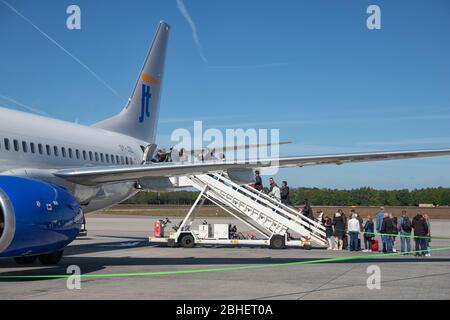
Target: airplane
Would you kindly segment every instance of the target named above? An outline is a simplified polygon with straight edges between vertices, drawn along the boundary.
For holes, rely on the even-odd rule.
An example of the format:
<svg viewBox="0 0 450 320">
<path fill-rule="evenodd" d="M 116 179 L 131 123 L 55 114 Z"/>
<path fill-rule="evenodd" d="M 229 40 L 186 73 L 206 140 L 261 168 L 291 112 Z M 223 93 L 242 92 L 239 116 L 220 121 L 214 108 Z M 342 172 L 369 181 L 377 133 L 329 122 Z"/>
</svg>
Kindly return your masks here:
<svg viewBox="0 0 450 320">
<path fill-rule="evenodd" d="M 89 126 L 59 120 L 0 107 L 0 258 L 13 258 L 19 264 L 31 264 L 37 259 L 44 265 L 58 264 L 62 258 L 64 248 L 76 238 L 80 231 L 85 214 L 119 203 L 131 197 L 142 190 L 171 190 L 172 184 L 170 178 L 181 176 L 219 172 L 225 172 L 241 183 L 250 183 L 254 176 L 254 170 L 267 167 L 300 167 L 314 165 L 347 163 L 450 155 L 450 149 L 374 152 L 253 159 L 232 160 L 222 159 L 206 159 L 199 162 L 179 161 L 155 163 L 150 161 L 156 148 L 155 141 L 156 136 L 161 88 L 170 26 L 161 20 L 133 90 L 124 108 L 115 116 Z"/>
</svg>

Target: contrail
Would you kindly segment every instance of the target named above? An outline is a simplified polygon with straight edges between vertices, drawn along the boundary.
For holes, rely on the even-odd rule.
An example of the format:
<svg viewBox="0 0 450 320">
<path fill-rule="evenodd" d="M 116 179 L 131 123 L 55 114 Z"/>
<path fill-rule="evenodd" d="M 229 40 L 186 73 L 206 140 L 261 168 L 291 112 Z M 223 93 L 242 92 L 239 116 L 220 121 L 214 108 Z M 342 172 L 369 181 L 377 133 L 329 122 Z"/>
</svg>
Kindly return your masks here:
<svg viewBox="0 0 450 320">
<path fill-rule="evenodd" d="M 193 39 L 198 51 L 201 58 L 207 67 L 214 69 L 257 69 L 268 68 L 281 67 L 291 65 L 291 63 L 271 63 L 256 65 L 232 65 L 228 66 L 224 65 L 209 65 L 209 62 L 205 55 L 204 55 L 202 46 L 198 35 L 196 26 L 192 18 L 188 12 L 184 4 L 183 0 L 176 0 L 177 5 L 178 9 L 189 25 L 192 31 Z"/>
<path fill-rule="evenodd" d="M 26 17 L 5 0 L 0 0 L 2 2 L 10 9 L 20 17 L 27 22 L 32 26 L 45 37 L 64 52 L 68 55 L 85 69 L 92 75 L 110 91 L 119 98 L 123 101 L 127 101 L 120 94 L 109 85 L 97 74 L 90 68 L 79 59 L 71 53 L 50 36 L 42 30 L 29 19 Z"/>
<path fill-rule="evenodd" d="M 206 65 L 208 65 L 208 61 L 203 52 L 202 46 L 199 38 L 197 33 L 197 29 L 195 24 L 193 20 L 189 14 L 184 4 L 183 0 L 176 0 L 177 6 L 180 12 L 190 26 L 192 31 L 192 35 L 196 46 L 199 52 L 201 58 Z"/>
<path fill-rule="evenodd" d="M 33 113 L 36 113 L 44 116 L 51 117 L 48 113 L 21 103 L 14 99 L 0 94 L 0 98 L 7 101 L 11 102 L 19 106 L 24 108 L 29 111 Z"/>
</svg>

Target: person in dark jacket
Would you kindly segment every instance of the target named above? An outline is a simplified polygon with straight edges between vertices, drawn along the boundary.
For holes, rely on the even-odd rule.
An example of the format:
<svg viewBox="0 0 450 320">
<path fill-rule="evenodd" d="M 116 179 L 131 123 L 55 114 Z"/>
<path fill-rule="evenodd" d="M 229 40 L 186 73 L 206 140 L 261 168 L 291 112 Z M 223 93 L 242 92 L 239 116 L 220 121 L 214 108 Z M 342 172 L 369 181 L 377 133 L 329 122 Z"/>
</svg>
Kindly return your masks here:
<svg viewBox="0 0 450 320">
<path fill-rule="evenodd" d="M 313 210 L 312 209 L 310 205 L 309 206 L 309 201 L 306 199 L 305 198 L 304 205 L 302 210 L 302 214 L 308 218 L 312 220 L 314 220 Z"/>
<path fill-rule="evenodd" d="M 331 219 L 327 216 L 324 216 L 323 220 L 323 224 L 325 227 L 325 231 L 328 243 L 328 247 L 327 250 L 332 250 L 333 248 L 333 223 Z"/>
<path fill-rule="evenodd" d="M 364 240 L 365 248 L 364 252 L 371 252 L 372 244 L 374 236 L 374 223 L 371 217 L 369 216 L 368 216 L 363 228 L 364 234 Z"/>
<path fill-rule="evenodd" d="M 416 236 L 415 241 L 415 252 L 416 250 L 415 256 L 425 256 L 426 252 L 426 241 L 425 237 L 427 236 L 429 232 L 428 225 L 425 219 L 420 211 L 419 211 L 415 217 L 413 219 L 412 223 L 412 227 L 414 231 L 414 236 Z"/>
<path fill-rule="evenodd" d="M 349 220 L 343 210 L 341 210 L 342 216 L 344 223 L 345 229 L 343 237 L 343 248 L 345 251 L 348 247 L 349 241 L 347 225 L 348 227 L 348 220 Z"/>
<path fill-rule="evenodd" d="M 286 181 L 282 181 L 281 190 L 281 202 L 286 205 L 290 205 L 289 194 L 290 189 L 289 188 Z"/>
<path fill-rule="evenodd" d="M 255 173 L 255 189 L 259 191 L 261 191 L 263 190 L 263 186 L 262 179 L 260 175 L 260 171 L 256 170 Z"/>
<path fill-rule="evenodd" d="M 388 213 L 385 213 L 384 216 L 381 227 L 380 231 L 382 234 L 382 240 L 384 244 L 386 244 L 382 247 L 387 249 L 385 253 L 393 253 L 393 235 L 395 231 L 395 226 L 393 220 Z"/>
<path fill-rule="evenodd" d="M 345 232 L 346 228 L 346 224 L 344 218 L 344 214 L 343 212 L 340 208 L 337 213 L 334 215 L 333 219 L 333 223 L 335 242 L 335 246 L 334 250 L 342 250 L 343 248 L 343 239 Z"/>
</svg>

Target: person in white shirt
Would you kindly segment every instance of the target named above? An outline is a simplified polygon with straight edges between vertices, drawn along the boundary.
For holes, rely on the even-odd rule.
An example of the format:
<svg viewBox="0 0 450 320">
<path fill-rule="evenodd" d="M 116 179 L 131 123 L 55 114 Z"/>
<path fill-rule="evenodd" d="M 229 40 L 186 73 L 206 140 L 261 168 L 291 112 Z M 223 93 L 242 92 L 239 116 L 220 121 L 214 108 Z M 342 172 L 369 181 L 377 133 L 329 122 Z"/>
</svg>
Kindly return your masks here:
<svg viewBox="0 0 450 320">
<path fill-rule="evenodd" d="M 357 251 L 358 249 L 358 241 L 360 229 L 360 224 L 357 218 L 357 214 L 353 214 L 351 220 L 350 218 L 347 224 L 347 227 L 350 239 L 350 242 L 349 247 L 350 251 Z"/>
<path fill-rule="evenodd" d="M 271 190 L 268 195 L 274 198 L 278 201 L 281 201 L 281 191 L 279 187 L 277 185 L 273 179 L 272 177 L 269 181 L 271 185 Z"/>
<path fill-rule="evenodd" d="M 318 222 L 323 225 L 324 225 L 324 212 L 322 210 L 318 210 L 317 213 L 318 214 L 317 221 Z"/>
</svg>

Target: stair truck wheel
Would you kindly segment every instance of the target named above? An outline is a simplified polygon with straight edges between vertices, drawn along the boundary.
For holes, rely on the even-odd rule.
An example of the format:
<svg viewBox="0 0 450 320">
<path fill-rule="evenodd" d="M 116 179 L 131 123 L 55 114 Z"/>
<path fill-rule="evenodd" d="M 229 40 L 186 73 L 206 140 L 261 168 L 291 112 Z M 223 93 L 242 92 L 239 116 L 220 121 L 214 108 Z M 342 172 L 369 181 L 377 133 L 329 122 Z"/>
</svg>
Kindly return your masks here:
<svg viewBox="0 0 450 320">
<path fill-rule="evenodd" d="M 182 247 L 187 248 L 193 248 L 195 245 L 195 241 L 194 237 L 190 234 L 184 234 L 186 235 L 182 235 L 180 242 Z"/>
<path fill-rule="evenodd" d="M 284 249 L 285 247 L 285 237 L 280 235 L 273 235 L 270 240 L 270 248 L 273 249 Z"/>
<path fill-rule="evenodd" d="M 63 255 L 63 251 L 61 250 L 59 251 L 58 251 L 46 254 L 40 255 L 38 258 L 41 264 L 46 265 L 55 265 L 59 263 Z"/>
<path fill-rule="evenodd" d="M 14 260 L 16 263 L 21 265 L 30 264 L 34 263 L 37 257 L 38 256 L 24 256 L 22 257 L 15 257 Z"/>
</svg>

